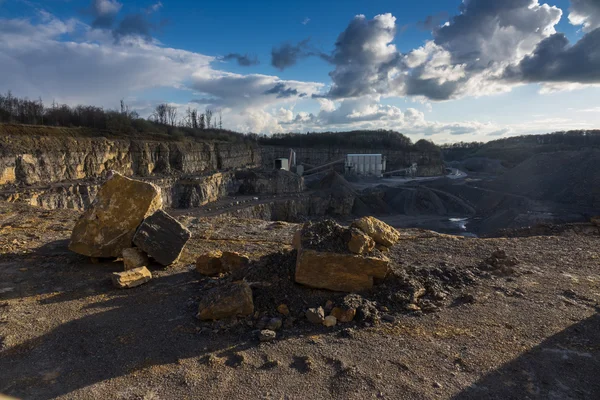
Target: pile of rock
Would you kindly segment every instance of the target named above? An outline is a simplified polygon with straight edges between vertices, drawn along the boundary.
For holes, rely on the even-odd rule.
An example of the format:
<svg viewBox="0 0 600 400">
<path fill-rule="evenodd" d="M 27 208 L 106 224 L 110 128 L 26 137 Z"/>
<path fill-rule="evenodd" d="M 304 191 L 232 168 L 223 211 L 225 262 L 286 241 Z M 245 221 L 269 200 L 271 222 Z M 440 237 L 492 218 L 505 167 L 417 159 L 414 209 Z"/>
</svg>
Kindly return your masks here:
<svg viewBox="0 0 600 400">
<path fill-rule="evenodd" d="M 86 212 L 80 217 L 73 230 L 69 247 L 74 252 L 94 258 L 113 258 L 122 257 L 125 271 L 113 274 L 113 282 L 117 287 L 126 288 L 138 286 L 151 279 L 151 273 L 147 268 L 150 257 L 165 267 L 176 262 L 191 235 L 190 231 L 161 209 L 162 203 L 160 189 L 152 184 L 128 178 L 112 171 L 107 181 L 102 185 L 94 202 Z"/>
<path fill-rule="evenodd" d="M 491 256 L 484 260 L 480 265 L 480 269 L 491 273 L 495 275 L 505 276 L 512 275 L 516 273 L 516 267 L 520 262 L 516 257 L 512 257 L 507 255 L 506 251 L 499 249 L 494 251 Z"/>
<path fill-rule="evenodd" d="M 364 217 L 353 222 L 349 228 L 345 228 L 330 220 L 322 221 L 315 223 L 308 222 L 295 234 L 293 246 L 298 250 L 295 277 L 295 281 L 308 287 L 344 292 L 357 292 L 372 289 L 375 279 L 384 279 L 389 272 L 390 261 L 382 252 L 386 251 L 400 239 L 400 234 L 396 229 L 373 217 Z"/>
<path fill-rule="evenodd" d="M 274 340 L 281 329 L 290 327 L 303 320 L 312 324 L 329 327 L 352 322 L 372 323 L 379 319 L 379 311 L 376 304 L 355 293 L 372 289 L 376 279 L 384 279 L 389 272 L 391 261 L 382 253 L 400 239 L 399 231 L 376 219 L 371 217 L 357 220 L 349 227 L 344 227 L 331 220 L 305 224 L 294 237 L 294 246 L 298 251 L 273 254 L 251 263 L 246 256 L 236 253 L 213 251 L 199 257 L 196 263 L 196 270 L 205 276 L 219 276 L 219 280 L 212 279 L 204 281 L 210 287 L 201 298 L 197 315 L 200 320 L 207 321 L 230 319 L 221 323 L 229 324 L 239 317 L 255 329 L 258 339 L 265 342 Z M 325 289 L 316 291 L 310 288 Z M 347 295 L 339 292 L 352 292 Z"/>
</svg>

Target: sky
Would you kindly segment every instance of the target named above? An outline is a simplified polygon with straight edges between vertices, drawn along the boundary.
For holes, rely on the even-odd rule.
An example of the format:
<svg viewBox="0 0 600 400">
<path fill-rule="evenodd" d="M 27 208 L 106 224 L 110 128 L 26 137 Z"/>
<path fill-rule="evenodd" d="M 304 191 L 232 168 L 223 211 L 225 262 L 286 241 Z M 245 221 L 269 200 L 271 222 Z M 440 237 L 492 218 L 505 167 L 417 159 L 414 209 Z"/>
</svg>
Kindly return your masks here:
<svg viewBox="0 0 600 400">
<path fill-rule="evenodd" d="M 156 105 L 165 102 L 175 106 L 183 117 L 187 108 L 220 110 L 224 128 L 262 134 L 369 129 L 389 129 L 401 132 L 416 140 L 424 138 L 440 143 L 490 140 L 511 136 L 574 129 L 600 129 L 600 0 L 452 0 L 410 1 L 393 0 L 277 1 L 111 0 L 0 0 L 0 92 L 12 91 L 15 95 L 72 105 L 85 104 L 117 109 L 121 98 L 142 116 L 150 118 Z"/>
</svg>

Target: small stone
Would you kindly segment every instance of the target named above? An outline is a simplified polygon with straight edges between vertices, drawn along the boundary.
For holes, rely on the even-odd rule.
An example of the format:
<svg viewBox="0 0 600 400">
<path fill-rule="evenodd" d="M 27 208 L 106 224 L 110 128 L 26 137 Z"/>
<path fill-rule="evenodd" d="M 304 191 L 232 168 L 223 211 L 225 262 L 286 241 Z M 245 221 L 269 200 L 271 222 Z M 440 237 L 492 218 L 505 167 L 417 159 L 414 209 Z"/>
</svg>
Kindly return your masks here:
<svg viewBox="0 0 600 400">
<path fill-rule="evenodd" d="M 375 246 L 376 249 L 384 253 L 390 251 L 390 248 L 386 246 L 380 245 L 379 244 Z"/>
<path fill-rule="evenodd" d="M 396 322 L 396 318 L 393 316 L 389 314 L 383 314 L 381 318 L 382 320 L 387 322 L 392 323 Z"/>
<path fill-rule="evenodd" d="M 283 324 L 286 329 L 292 328 L 296 320 L 294 317 L 288 317 L 284 320 L 284 324 Z"/>
<path fill-rule="evenodd" d="M 275 331 L 279 330 L 282 326 L 282 319 L 280 318 L 271 318 L 266 325 L 266 329 L 269 330 Z"/>
<path fill-rule="evenodd" d="M 325 318 L 325 314 L 323 309 L 324 308 L 321 307 L 317 308 L 311 308 L 306 311 L 305 315 L 309 322 L 320 325 L 322 324 Z"/>
<path fill-rule="evenodd" d="M 350 239 L 348 243 L 348 248 L 352 253 L 360 255 L 366 254 L 370 252 L 374 249 L 375 245 L 374 240 L 362 231 L 356 228 L 352 228 L 350 231 Z"/>
<path fill-rule="evenodd" d="M 333 301 L 329 300 L 327 300 L 326 305 L 325 303 L 324 309 L 326 312 L 330 312 L 333 309 L 334 305 Z"/>
<path fill-rule="evenodd" d="M 266 329 L 265 330 L 261 330 L 259 334 L 259 340 L 262 342 L 270 342 L 275 340 L 277 335 L 275 331 Z"/>
<path fill-rule="evenodd" d="M 126 248 L 128 249 L 123 249 L 122 254 L 123 261 L 125 270 L 129 270 L 142 267 L 147 267 L 149 263 L 148 257 L 141 249 L 135 248 Z"/>
<path fill-rule="evenodd" d="M 162 210 L 158 210 L 144 220 L 137 230 L 133 239 L 134 244 L 163 266 L 168 266 L 176 262 L 179 258 L 187 242 L 191 237 L 191 232 L 175 219 Z"/>
<path fill-rule="evenodd" d="M 433 385 L 434 388 L 439 388 L 437 389 L 444 387 L 438 382 L 434 382 Z"/>
<path fill-rule="evenodd" d="M 406 310 L 411 311 L 420 311 L 421 309 L 417 304 L 411 303 L 406 306 Z"/>
<path fill-rule="evenodd" d="M 385 223 L 373 217 L 364 217 L 354 221 L 351 226 L 359 229 L 369 236 L 378 244 L 388 247 L 390 247 L 397 243 L 400 238 L 400 234 L 396 229 Z"/>
<path fill-rule="evenodd" d="M 143 284 L 149 281 L 152 277 L 151 272 L 145 267 L 137 268 L 122 272 L 116 272 L 112 274 L 112 280 L 114 285 L 119 288 L 132 288 Z"/>
<path fill-rule="evenodd" d="M 216 320 L 238 316 L 245 316 L 252 315 L 254 311 L 254 306 L 252 296 L 252 291 L 248 283 L 241 281 L 230 283 L 216 287 L 208 291 L 201 299 L 197 317 L 202 320 Z"/>
<path fill-rule="evenodd" d="M 337 324 L 337 320 L 335 316 L 334 316 L 331 315 L 324 318 L 323 325 L 327 327 L 332 327 L 336 325 Z"/>
<path fill-rule="evenodd" d="M 229 272 L 224 267 L 222 263 L 222 257 L 223 253 L 218 250 L 214 250 L 216 251 L 211 251 L 198 257 L 196 261 L 196 270 L 200 273 L 207 276 L 213 276 L 218 275 L 222 273 Z"/>
<path fill-rule="evenodd" d="M 336 307 L 331 311 L 331 315 L 335 317 L 338 321 L 342 323 L 346 323 L 351 322 L 354 318 L 356 314 L 356 309 L 354 308 L 348 308 Z"/>
<path fill-rule="evenodd" d="M 240 253 L 235 252 L 226 251 L 222 253 L 221 260 L 222 266 L 225 271 L 230 272 L 240 270 L 248 265 L 250 260 L 249 257 Z"/>
<path fill-rule="evenodd" d="M 339 335 L 344 338 L 354 338 L 356 334 L 356 330 L 352 328 L 346 328 L 342 330 L 341 330 Z"/>
<path fill-rule="evenodd" d="M 301 228 L 295 231 L 292 241 L 292 247 L 297 250 L 300 250 L 301 246 L 302 238 L 302 228 Z"/>
<path fill-rule="evenodd" d="M 281 304 L 277 307 L 277 311 L 281 314 L 285 316 L 288 316 L 290 313 L 288 306 L 285 304 Z"/>
</svg>

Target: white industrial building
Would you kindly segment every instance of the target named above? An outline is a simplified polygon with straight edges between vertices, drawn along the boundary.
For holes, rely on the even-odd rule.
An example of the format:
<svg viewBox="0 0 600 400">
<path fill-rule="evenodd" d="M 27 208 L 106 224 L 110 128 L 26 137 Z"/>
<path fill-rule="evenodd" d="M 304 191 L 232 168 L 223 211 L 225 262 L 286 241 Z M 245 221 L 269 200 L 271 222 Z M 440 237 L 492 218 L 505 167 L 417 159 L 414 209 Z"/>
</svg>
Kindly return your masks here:
<svg viewBox="0 0 600 400">
<path fill-rule="evenodd" d="M 360 176 L 369 176 L 382 177 L 386 169 L 386 158 L 381 155 L 383 154 L 349 154 L 346 156 L 345 167 L 346 174 L 352 174 Z"/>
</svg>

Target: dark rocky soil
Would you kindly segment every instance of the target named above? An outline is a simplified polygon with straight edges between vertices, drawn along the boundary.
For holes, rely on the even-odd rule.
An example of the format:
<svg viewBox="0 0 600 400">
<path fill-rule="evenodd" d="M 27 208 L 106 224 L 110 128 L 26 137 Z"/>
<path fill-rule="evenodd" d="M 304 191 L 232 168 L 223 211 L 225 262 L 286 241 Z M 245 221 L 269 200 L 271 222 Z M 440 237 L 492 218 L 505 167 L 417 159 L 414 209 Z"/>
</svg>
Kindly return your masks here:
<svg viewBox="0 0 600 400">
<path fill-rule="evenodd" d="M 393 262 L 393 275 L 378 283 L 374 291 L 353 296 L 302 288 L 290 282 L 294 266 L 290 239 L 299 225 L 228 218 L 179 218 L 194 234 L 179 264 L 167 269 L 152 265 L 153 281 L 131 290 L 117 290 L 111 286 L 109 273 L 123 269 L 121 263 L 106 259 L 97 263 L 67 251 L 67 241 L 78 212 L 51 211 L 0 203 L 0 393 L 27 399 L 90 399 L 283 398 L 398 399 L 600 399 L 600 320 L 597 307 L 600 296 L 600 237 L 570 230 L 568 235 L 485 239 L 467 239 L 419 230 L 403 230 L 403 240 L 388 253 Z M 202 291 L 234 277 L 203 278 L 190 265 L 198 254 L 215 249 L 244 252 L 250 256 L 252 268 L 243 275 L 252 286 L 258 316 L 246 320 L 203 323 L 194 318 Z M 330 328 L 311 325 L 302 316 L 304 309 L 328 302 L 363 305 L 365 311 L 353 322 Z M 255 331 L 262 318 L 275 316 L 281 303 L 289 304 L 290 315 L 273 343 L 259 343 Z M 420 310 L 406 310 L 416 297 Z M 503 250 L 511 261 L 507 263 L 497 249 Z M 368 310 L 376 315 L 366 319 Z"/>
</svg>

